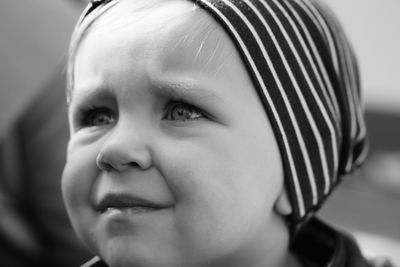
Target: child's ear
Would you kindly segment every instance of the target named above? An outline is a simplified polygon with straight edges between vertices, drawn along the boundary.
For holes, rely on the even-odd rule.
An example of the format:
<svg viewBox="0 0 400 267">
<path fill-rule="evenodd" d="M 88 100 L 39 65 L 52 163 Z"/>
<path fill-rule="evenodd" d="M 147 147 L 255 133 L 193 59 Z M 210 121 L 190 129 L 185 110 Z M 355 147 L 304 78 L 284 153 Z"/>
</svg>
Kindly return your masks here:
<svg viewBox="0 0 400 267">
<path fill-rule="evenodd" d="M 291 214 L 293 210 L 292 209 L 287 192 L 285 188 L 283 188 L 277 199 L 276 203 L 275 204 L 275 209 L 278 213 L 278 214 L 286 216 Z"/>
</svg>

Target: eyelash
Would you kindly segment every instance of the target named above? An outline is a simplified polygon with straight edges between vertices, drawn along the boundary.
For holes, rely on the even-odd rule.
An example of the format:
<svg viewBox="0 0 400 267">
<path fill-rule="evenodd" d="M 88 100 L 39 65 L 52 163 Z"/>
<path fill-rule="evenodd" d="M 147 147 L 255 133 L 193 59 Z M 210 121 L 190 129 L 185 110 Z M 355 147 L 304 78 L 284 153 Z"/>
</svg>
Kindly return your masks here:
<svg viewBox="0 0 400 267">
<path fill-rule="evenodd" d="M 116 113 L 109 108 L 104 106 L 88 106 L 80 109 L 78 118 L 77 120 L 79 128 L 83 128 L 94 127 L 112 124 L 117 118 Z M 177 121 L 192 121 L 201 119 L 207 117 L 206 113 L 199 108 L 182 100 L 172 100 L 166 104 L 164 117 L 163 115 L 162 120 Z M 108 120 L 112 122 L 100 123 L 94 123 L 95 119 L 100 115 L 106 115 Z M 181 108 L 181 113 L 176 116 L 184 116 L 186 115 L 191 116 L 194 114 L 193 118 L 181 119 L 174 118 L 174 112 L 179 108 Z M 182 111 L 185 112 L 187 113 L 182 113 Z"/>
<path fill-rule="evenodd" d="M 116 116 L 114 112 L 108 108 L 107 107 L 97 106 L 88 106 L 90 107 L 82 108 L 79 112 L 78 125 L 82 128 L 86 127 L 90 127 L 101 126 L 94 123 L 94 119 L 96 119 L 96 115 L 97 116 L 101 114 L 103 115 L 105 114 L 111 120 L 116 120 Z"/>
<path fill-rule="evenodd" d="M 168 103 L 166 109 L 166 113 L 163 119 L 167 120 L 188 121 L 198 120 L 204 118 L 206 118 L 206 113 L 201 109 L 197 107 L 182 100 L 175 100 Z M 182 108 L 182 110 L 187 111 L 186 115 L 196 113 L 194 118 L 182 119 L 175 119 L 172 117 L 174 114 L 173 112 L 178 108 Z"/>
</svg>

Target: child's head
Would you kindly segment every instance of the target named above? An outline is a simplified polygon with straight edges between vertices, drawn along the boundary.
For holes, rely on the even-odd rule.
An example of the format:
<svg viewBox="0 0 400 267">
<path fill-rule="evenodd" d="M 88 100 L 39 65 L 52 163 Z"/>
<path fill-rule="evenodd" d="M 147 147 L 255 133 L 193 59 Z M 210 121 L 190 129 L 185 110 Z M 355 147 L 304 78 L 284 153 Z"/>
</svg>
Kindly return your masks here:
<svg viewBox="0 0 400 267">
<path fill-rule="evenodd" d="M 339 174 L 352 168 L 347 166 L 347 147 L 352 145 L 361 129 L 348 129 L 350 137 L 341 129 L 358 123 L 359 107 L 347 104 L 358 101 L 358 95 L 346 94 L 346 85 L 358 86 L 352 78 L 357 73 L 349 73 L 356 67 L 332 60 L 334 51 L 341 55 L 348 52 L 348 47 L 335 47 L 335 38 L 345 41 L 343 36 L 327 36 L 327 24 L 313 5 L 303 1 L 205 1 L 201 4 L 182 0 L 115 0 L 102 3 L 85 17 L 74 33 L 69 66 L 69 119 L 71 134 L 62 185 L 66 205 L 75 231 L 88 247 L 112 266 L 273 266 L 286 266 L 291 257 L 288 247 L 288 231 L 285 218 L 297 224 L 328 195 Z M 320 21 L 321 28 L 302 28 L 313 23 L 312 19 Z M 341 109 L 352 108 L 348 113 L 356 115 L 348 121 Z M 261 19 L 256 22 L 254 10 L 262 10 Z M 362 144 L 364 136 L 360 133 L 357 144 Z M 333 87 L 345 88 L 337 94 Z M 361 148 L 351 161 L 356 161 Z M 342 76 L 350 79 L 345 81 L 337 78 Z"/>
</svg>

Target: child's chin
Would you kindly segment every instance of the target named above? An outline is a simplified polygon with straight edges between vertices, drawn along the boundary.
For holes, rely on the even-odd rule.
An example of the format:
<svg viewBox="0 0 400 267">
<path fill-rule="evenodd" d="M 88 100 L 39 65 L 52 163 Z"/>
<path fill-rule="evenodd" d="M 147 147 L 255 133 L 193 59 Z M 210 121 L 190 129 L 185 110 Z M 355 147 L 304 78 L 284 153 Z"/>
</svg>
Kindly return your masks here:
<svg viewBox="0 0 400 267">
<path fill-rule="evenodd" d="M 127 239 L 122 238 L 118 240 L 114 240 L 110 243 L 107 246 L 104 250 L 100 252 L 103 260 L 111 267 L 119 267 L 142 266 L 168 266 L 165 261 L 156 259 L 158 252 L 150 247 L 145 247 L 142 245 Z"/>
</svg>

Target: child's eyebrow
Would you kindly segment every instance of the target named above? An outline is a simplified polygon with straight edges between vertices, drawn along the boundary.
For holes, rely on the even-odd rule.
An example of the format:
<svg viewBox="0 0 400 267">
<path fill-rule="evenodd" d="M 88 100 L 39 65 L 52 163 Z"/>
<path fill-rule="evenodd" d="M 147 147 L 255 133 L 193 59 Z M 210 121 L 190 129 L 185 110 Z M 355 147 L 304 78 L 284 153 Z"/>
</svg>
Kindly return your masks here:
<svg viewBox="0 0 400 267">
<path fill-rule="evenodd" d="M 69 104 L 69 107 L 74 106 L 78 106 L 83 103 L 87 103 L 97 99 L 112 99 L 113 97 L 113 90 L 109 88 L 105 87 L 103 87 L 101 83 L 93 82 L 89 82 L 80 87 L 79 90 L 74 90 L 72 94 L 71 100 Z"/>
<path fill-rule="evenodd" d="M 158 95 L 165 96 L 169 96 L 175 98 L 186 98 L 195 100 L 200 99 L 205 101 L 210 100 L 221 100 L 221 97 L 217 94 L 215 89 L 214 89 L 208 85 L 203 84 L 194 79 L 188 78 L 172 79 L 174 78 L 162 78 L 164 79 L 157 78 L 150 81 L 151 85 L 150 89 L 153 94 Z"/>
</svg>

